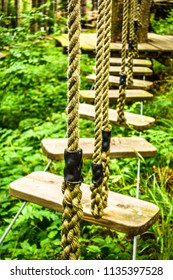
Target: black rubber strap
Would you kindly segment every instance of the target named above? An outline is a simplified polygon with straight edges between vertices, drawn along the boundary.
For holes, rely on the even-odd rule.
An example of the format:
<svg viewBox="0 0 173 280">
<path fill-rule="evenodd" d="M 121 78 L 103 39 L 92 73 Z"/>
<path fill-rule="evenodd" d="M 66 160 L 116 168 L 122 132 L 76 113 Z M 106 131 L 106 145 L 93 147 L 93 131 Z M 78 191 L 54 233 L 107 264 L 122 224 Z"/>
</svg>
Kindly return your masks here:
<svg viewBox="0 0 173 280">
<path fill-rule="evenodd" d="M 102 130 L 102 151 L 106 152 L 109 151 L 110 147 L 111 133 L 111 131 L 108 131 Z"/>
<path fill-rule="evenodd" d="M 129 51 L 133 51 L 134 49 L 134 41 L 130 39 L 128 42 L 128 49 Z"/>
<path fill-rule="evenodd" d="M 126 85 L 126 74 L 120 74 L 120 86 L 121 86 L 125 87 Z"/>
<path fill-rule="evenodd" d="M 97 186 L 101 185 L 103 178 L 103 168 L 102 164 L 97 164 L 93 162 L 92 163 L 92 183 L 95 185 L 99 185 Z"/>
<path fill-rule="evenodd" d="M 69 151 L 65 149 L 64 154 L 65 165 L 64 172 L 64 180 L 72 184 L 77 184 L 82 182 L 81 169 L 82 171 L 82 152 L 81 148 L 80 150 L 73 151 Z"/>
<path fill-rule="evenodd" d="M 134 20 L 134 32 L 136 33 L 138 30 L 138 20 Z"/>
</svg>

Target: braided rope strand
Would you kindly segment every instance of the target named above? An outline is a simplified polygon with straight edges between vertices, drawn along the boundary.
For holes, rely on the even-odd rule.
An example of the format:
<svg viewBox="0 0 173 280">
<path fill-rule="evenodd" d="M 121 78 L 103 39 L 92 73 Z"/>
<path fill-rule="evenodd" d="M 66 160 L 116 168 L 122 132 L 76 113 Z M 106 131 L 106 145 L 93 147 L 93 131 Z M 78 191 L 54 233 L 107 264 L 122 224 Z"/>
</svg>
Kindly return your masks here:
<svg viewBox="0 0 173 280">
<path fill-rule="evenodd" d="M 137 9 L 137 14 L 139 27 L 143 26 L 142 25 L 142 0 L 138 0 Z"/>
<path fill-rule="evenodd" d="M 104 44 L 104 65 L 103 86 L 103 116 L 102 129 L 106 131 L 111 131 L 111 127 L 109 123 L 109 85 L 110 57 L 110 53 L 111 33 L 111 27 L 112 7 L 112 0 L 106 0 L 105 16 L 105 20 L 104 27 L 105 25 Z M 102 198 L 104 206 L 105 207 L 107 207 L 108 191 L 108 181 L 110 173 L 109 169 L 110 155 L 110 149 L 107 151 L 102 151 L 102 155 L 103 175 L 103 179 Z"/>
<path fill-rule="evenodd" d="M 80 0 L 69 0 L 68 9 L 68 24 L 69 44 L 68 55 L 69 59 L 68 74 L 68 106 L 67 110 L 68 114 L 68 126 L 67 130 L 68 138 L 68 142 L 67 147 L 69 151 L 75 151 L 79 149 L 79 140 L 78 117 L 79 98 L 80 66 L 80 43 L 79 39 L 80 35 Z M 71 260 L 75 260 L 79 259 L 80 255 L 80 249 L 78 240 L 80 235 L 80 221 L 83 214 L 81 202 L 82 194 L 80 188 L 80 183 L 70 183 L 65 180 L 62 186 L 62 191 L 64 195 L 63 200 L 63 204 L 64 210 L 62 219 L 63 219 L 61 235 L 62 259 Z"/>
<path fill-rule="evenodd" d="M 125 80 L 126 78 L 126 69 L 125 71 L 126 65 L 126 46 L 127 42 L 128 26 L 128 18 L 129 4 L 129 0 L 123 0 L 123 15 L 122 34 L 122 41 L 121 60 L 121 69 L 120 76 L 124 76 Z M 126 123 L 126 119 L 124 114 L 124 110 L 126 95 L 126 82 L 122 83 L 120 83 L 119 90 L 119 95 L 117 103 L 117 122 L 121 124 Z"/>
<path fill-rule="evenodd" d="M 138 57 L 139 56 L 138 51 L 138 29 L 139 25 L 138 14 L 138 0 L 134 0 L 134 57 Z"/>
<path fill-rule="evenodd" d="M 102 136 L 102 104 L 103 82 L 103 68 L 104 50 L 103 46 L 104 42 L 104 26 L 105 4 L 105 0 L 99 0 L 98 3 L 98 8 L 97 29 L 97 33 L 96 56 L 96 81 L 95 108 L 95 130 L 94 128 L 95 136 L 95 141 L 93 157 L 93 162 L 96 164 L 102 164 L 101 159 Z M 95 218 L 99 218 L 103 215 L 102 192 L 102 182 L 98 184 L 93 183 L 92 182 L 90 187 L 91 193 L 91 211 L 93 215 Z"/>
<path fill-rule="evenodd" d="M 133 84 L 133 66 L 134 46 L 134 13 L 135 9 L 134 4 L 134 0 L 130 0 L 130 7 L 129 11 L 130 15 L 129 17 L 130 17 L 129 36 L 129 43 L 128 60 L 128 64 L 127 62 L 128 70 L 128 75 L 127 73 L 128 81 L 128 85 Z"/>
</svg>

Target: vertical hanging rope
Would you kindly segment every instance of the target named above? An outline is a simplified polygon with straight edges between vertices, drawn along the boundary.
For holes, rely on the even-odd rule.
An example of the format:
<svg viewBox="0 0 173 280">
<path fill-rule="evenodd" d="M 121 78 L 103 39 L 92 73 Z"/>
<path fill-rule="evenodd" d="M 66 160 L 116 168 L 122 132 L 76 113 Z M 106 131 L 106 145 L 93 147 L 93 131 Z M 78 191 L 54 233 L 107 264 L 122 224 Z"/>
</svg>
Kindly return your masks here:
<svg viewBox="0 0 173 280">
<path fill-rule="evenodd" d="M 138 57 L 138 29 L 139 25 L 138 18 L 138 0 L 134 0 L 134 57 Z"/>
<path fill-rule="evenodd" d="M 140 28 L 142 25 L 142 11 L 141 13 L 142 0 L 138 0 L 137 9 L 137 10 L 138 24 Z"/>
<path fill-rule="evenodd" d="M 102 77 L 103 71 L 104 47 L 103 49 L 104 43 L 104 26 L 105 4 L 105 0 L 98 0 L 98 8 L 97 29 L 97 33 L 96 56 L 96 72 L 95 105 L 95 141 L 93 157 L 92 168 L 93 177 L 92 178 L 92 183 L 90 187 L 91 191 L 91 209 L 92 215 L 96 218 L 100 218 L 103 214 L 104 207 L 102 201 L 102 190 L 103 172 L 103 168 L 101 159 L 102 137 L 102 103 L 103 85 L 103 81 Z"/>
<path fill-rule="evenodd" d="M 128 83 L 129 85 L 133 83 L 133 64 L 134 48 L 134 13 L 135 9 L 134 4 L 134 0 L 130 0 L 130 4 L 129 15 L 130 13 L 129 19 L 130 23 L 129 28 L 129 34 L 128 51 L 128 65 L 127 63 L 128 69 L 128 73 L 127 75 L 128 79 Z"/>
<path fill-rule="evenodd" d="M 80 253 L 80 248 L 79 244 L 78 239 L 80 235 L 80 221 L 83 214 L 81 202 L 82 193 L 81 192 L 80 187 L 82 179 L 81 177 L 82 157 L 82 152 L 79 148 L 79 137 L 78 118 L 79 96 L 80 70 L 80 0 L 69 0 L 68 9 L 68 27 L 69 45 L 68 54 L 69 59 L 68 74 L 68 106 L 67 110 L 68 114 L 68 128 L 67 126 L 68 141 L 67 148 L 64 153 L 65 162 L 64 175 L 64 182 L 62 186 L 62 190 L 64 195 L 63 202 L 63 208 L 64 206 L 62 229 L 61 233 L 62 259 L 71 260 L 75 260 L 79 259 Z"/>
<path fill-rule="evenodd" d="M 141 6 L 142 0 L 134 0 L 135 2 L 135 13 L 134 28 L 134 57 L 138 57 L 139 56 L 138 51 L 138 35 L 139 35 L 138 33 L 139 29 L 142 25 L 141 12 Z"/>
<path fill-rule="evenodd" d="M 102 154 L 103 176 L 103 196 L 102 196 L 104 207 L 106 207 L 107 206 L 108 188 L 109 170 L 110 152 L 111 127 L 109 123 L 109 78 L 110 72 L 109 74 L 110 66 L 110 54 L 111 32 L 111 27 L 112 5 L 112 0 L 106 0 L 105 17 L 105 21 L 104 25 L 105 29 L 104 34 L 104 50 L 103 81 L 103 111 L 102 116 L 103 114 L 102 129 Z"/>
<path fill-rule="evenodd" d="M 121 60 L 121 65 L 120 80 L 119 91 L 119 95 L 117 103 L 117 121 L 119 124 L 126 123 L 125 115 L 124 114 L 124 110 L 126 95 L 126 53 L 126 49 L 128 30 L 128 18 L 129 4 L 129 0 L 123 0 L 123 14 L 122 33 L 122 41 Z"/>
</svg>

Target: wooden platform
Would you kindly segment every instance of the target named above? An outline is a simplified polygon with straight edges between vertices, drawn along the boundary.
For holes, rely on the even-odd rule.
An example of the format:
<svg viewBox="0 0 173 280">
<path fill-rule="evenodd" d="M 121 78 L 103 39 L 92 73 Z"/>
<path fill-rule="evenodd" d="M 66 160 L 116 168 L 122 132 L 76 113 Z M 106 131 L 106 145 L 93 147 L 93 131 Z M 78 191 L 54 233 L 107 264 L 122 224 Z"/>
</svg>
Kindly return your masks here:
<svg viewBox="0 0 173 280">
<path fill-rule="evenodd" d="M 167 59 L 173 58 L 173 36 L 165 35 L 160 35 L 152 33 L 148 33 L 148 42 L 146 43 L 142 43 L 138 44 L 138 48 L 140 57 L 143 58 L 151 57 L 160 60 L 165 60 L 165 64 Z M 96 33 L 82 33 L 80 37 L 80 41 L 81 49 L 83 53 L 90 53 L 91 55 L 95 52 L 96 48 Z M 58 46 L 64 47 L 63 48 L 65 52 L 67 51 L 68 43 L 68 35 L 66 34 L 62 34 L 62 35 L 55 37 L 57 47 Z M 119 57 L 121 57 L 121 52 L 122 46 L 121 42 L 117 42 L 115 43 L 111 43 L 111 50 L 112 56 Z"/>
<path fill-rule="evenodd" d="M 150 76 L 154 73 L 153 72 L 150 68 L 142 66 L 133 66 L 133 76 Z M 121 70 L 121 66 L 110 66 L 110 74 L 113 75 L 119 75 Z M 95 66 L 93 67 L 94 71 L 96 69 Z M 128 69 L 126 66 L 126 71 L 127 73 Z"/>
<path fill-rule="evenodd" d="M 140 115 L 135 114 L 126 112 L 125 115 L 127 122 L 128 125 L 123 125 L 127 127 L 129 127 L 128 126 L 137 130 L 140 131 L 150 128 L 154 123 L 155 122 L 154 118 Z M 94 120 L 95 116 L 95 108 L 93 105 L 85 104 L 80 104 L 79 107 L 79 113 L 80 117 L 91 120 Z M 110 123 L 114 125 L 118 125 L 117 120 L 117 114 L 116 110 L 110 109 L 109 110 L 109 119 Z"/>
<path fill-rule="evenodd" d="M 144 139 L 137 137 L 113 137 L 111 138 L 110 151 L 110 158 L 125 158 L 138 157 L 139 155 L 143 157 L 151 157 L 155 156 L 157 151 L 156 148 Z M 64 150 L 66 149 L 67 145 L 67 139 L 43 139 L 41 143 L 42 149 L 43 151 L 49 159 L 56 160 L 63 160 L 64 158 Z M 94 151 L 94 138 L 80 138 L 79 141 L 79 145 L 80 147 L 83 151 L 83 159 L 92 159 L 92 158 Z"/>
<path fill-rule="evenodd" d="M 138 89 L 127 89 L 126 92 L 126 103 L 130 102 L 143 101 L 150 101 L 153 99 L 153 95 L 150 93 L 144 90 Z M 87 103 L 94 103 L 95 95 L 95 90 L 81 90 L 80 92 L 80 96 L 81 100 L 87 101 L 85 102 Z M 118 98 L 119 94 L 119 90 L 117 89 L 113 89 L 115 90 L 109 90 L 109 102 L 116 102 Z"/>
<path fill-rule="evenodd" d="M 147 59 L 133 59 L 133 62 L 134 66 L 142 66 L 151 68 L 152 67 L 152 63 L 151 60 Z M 115 57 L 111 57 L 110 60 L 110 65 L 115 65 L 120 66 L 121 64 L 121 58 Z M 128 60 L 126 58 L 126 64 Z"/>
<path fill-rule="evenodd" d="M 90 189 L 88 185 L 82 184 L 81 188 L 82 192 L 82 202 L 84 214 L 83 219 L 87 221 L 101 225 L 115 230 L 124 232 L 128 234 L 136 235 L 140 234 L 144 232 L 158 219 L 159 213 L 159 208 L 154 204 L 116 193 L 110 191 L 109 194 L 108 203 L 109 207 L 105 208 L 104 215 L 101 219 L 95 219 L 90 213 Z M 10 184 L 10 194 L 16 197 L 25 201 L 29 201 L 54 210 L 62 212 L 63 211 L 62 202 L 63 196 L 61 191 L 61 187 L 63 178 L 47 172 L 42 172 L 38 171 L 30 174 L 22 178 L 15 181 Z"/>
<path fill-rule="evenodd" d="M 153 83 L 150 81 L 135 79 L 133 79 L 133 83 L 132 85 L 128 85 L 127 83 L 127 88 L 136 89 L 136 88 L 145 89 L 147 90 L 148 89 L 152 86 Z M 119 83 L 120 79 L 118 76 L 113 76 L 111 75 L 110 74 L 109 79 L 110 86 L 115 87 L 119 87 Z M 87 76 L 88 81 L 95 83 L 96 77 L 96 75 L 94 74 L 90 74 L 92 75 Z"/>
</svg>

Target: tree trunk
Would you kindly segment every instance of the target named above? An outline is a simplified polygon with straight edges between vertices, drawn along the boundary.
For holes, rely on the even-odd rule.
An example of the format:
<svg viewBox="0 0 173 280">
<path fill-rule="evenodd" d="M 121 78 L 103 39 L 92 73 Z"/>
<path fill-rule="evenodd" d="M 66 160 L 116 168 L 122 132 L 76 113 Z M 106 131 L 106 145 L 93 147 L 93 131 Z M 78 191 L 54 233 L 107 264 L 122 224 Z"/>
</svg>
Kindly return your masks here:
<svg viewBox="0 0 173 280">
<path fill-rule="evenodd" d="M 111 37 L 111 41 L 114 42 L 121 41 L 122 22 L 123 8 L 123 0 L 112 0 L 112 26 Z"/>
<path fill-rule="evenodd" d="M 112 24 L 111 41 L 114 42 L 121 41 L 122 24 L 123 8 L 123 0 L 112 0 Z M 142 0 L 141 9 L 141 21 L 142 25 L 143 26 L 139 27 L 139 42 L 147 42 L 148 37 L 148 33 L 150 17 L 150 11 L 152 0 Z"/>
<path fill-rule="evenodd" d="M 87 5 L 86 0 L 81 0 L 81 16 L 85 16 L 86 15 L 86 11 Z"/>
<path fill-rule="evenodd" d="M 92 10 L 94 10 L 92 11 L 97 10 L 98 6 L 98 0 L 92 0 Z"/>
<path fill-rule="evenodd" d="M 2 0 L 2 12 L 6 14 L 4 15 L 8 15 L 8 3 L 9 5 L 8 0 Z"/>
<path fill-rule="evenodd" d="M 19 26 L 21 22 L 21 11 L 22 5 L 20 4 L 22 4 L 21 0 L 15 0 L 15 4 L 16 14 L 16 26 Z"/>
<path fill-rule="evenodd" d="M 52 0 L 51 3 L 50 8 L 49 6 L 48 17 L 49 17 L 48 22 L 48 32 L 50 35 L 53 31 L 54 24 L 56 19 L 56 4 L 57 4 L 55 0 Z"/>
<path fill-rule="evenodd" d="M 38 31 L 38 24 L 36 20 L 33 20 L 32 24 L 31 25 L 31 32 L 33 32 L 34 33 Z M 32 8 L 37 8 L 38 6 L 38 0 L 32 0 Z"/>
</svg>

